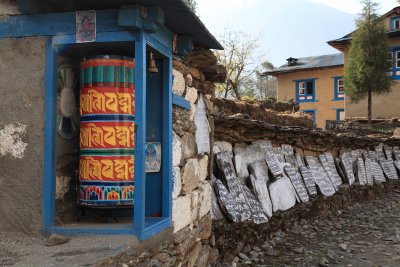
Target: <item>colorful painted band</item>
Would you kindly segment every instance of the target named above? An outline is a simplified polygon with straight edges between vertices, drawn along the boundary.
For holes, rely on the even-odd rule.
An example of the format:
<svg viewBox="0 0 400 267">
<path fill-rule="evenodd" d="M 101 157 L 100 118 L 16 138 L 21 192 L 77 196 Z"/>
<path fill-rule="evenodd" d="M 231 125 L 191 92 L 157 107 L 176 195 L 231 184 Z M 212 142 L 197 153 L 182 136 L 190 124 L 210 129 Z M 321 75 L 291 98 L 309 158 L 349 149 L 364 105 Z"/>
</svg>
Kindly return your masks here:
<svg viewBox="0 0 400 267">
<path fill-rule="evenodd" d="M 81 89 L 85 88 L 102 87 L 132 88 L 134 88 L 134 60 L 131 58 L 120 56 L 95 56 L 97 57 L 82 60 L 81 65 L 81 72 L 80 76 Z"/>
<path fill-rule="evenodd" d="M 127 114 L 132 115 L 135 113 L 134 108 L 135 99 L 134 96 L 134 89 L 124 88 L 126 89 L 116 88 L 111 88 L 107 87 L 99 88 L 87 88 L 81 89 L 80 98 L 80 115 L 105 114 Z"/>
<path fill-rule="evenodd" d="M 86 156 L 80 155 L 80 163 L 79 176 L 81 183 L 85 181 L 119 182 L 134 181 L 134 156 L 110 155 L 98 155 Z"/>
<path fill-rule="evenodd" d="M 122 186 L 114 185 L 106 185 L 108 184 L 100 185 L 84 185 L 80 184 L 80 205 L 97 206 L 119 206 L 134 205 L 134 185 L 120 185 Z"/>
<path fill-rule="evenodd" d="M 118 148 L 122 149 L 127 148 L 134 148 L 134 122 L 118 121 L 110 121 L 107 122 L 103 121 L 94 121 L 90 122 L 80 122 L 80 149 L 114 149 Z"/>
</svg>

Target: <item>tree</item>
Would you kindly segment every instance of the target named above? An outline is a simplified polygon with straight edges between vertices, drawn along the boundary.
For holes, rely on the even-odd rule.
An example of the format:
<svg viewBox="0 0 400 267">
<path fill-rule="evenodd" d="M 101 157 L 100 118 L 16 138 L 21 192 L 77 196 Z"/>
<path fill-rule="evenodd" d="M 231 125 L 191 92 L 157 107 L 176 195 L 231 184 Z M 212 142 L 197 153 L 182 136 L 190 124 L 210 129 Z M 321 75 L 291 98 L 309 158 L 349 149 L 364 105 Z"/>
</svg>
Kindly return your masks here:
<svg viewBox="0 0 400 267">
<path fill-rule="evenodd" d="M 274 77 L 270 75 L 262 75 L 267 71 L 269 71 L 274 69 L 275 68 L 273 64 L 268 61 L 264 61 L 261 65 L 261 70 L 257 70 L 256 73 L 256 77 L 255 86 L 258 92 L 260 100 L 265 100 L 273 98 L 276 98 L 277 84 L 277 79 Z"/>
<path fill-rule="evenodd" d="M 226 98 L 229 94 L 241 100 L 241 90 L 249 90 L 249 86 L 256 71 L 262 56 L 256 54 L 259 46 L 259 37 L 254 37 L 239 31 L 225 30 L 225 32 L 221 35 L 219 39 L 225 50 L 215 52 L 219 63 L 225 66 L 227 70 L 227 78 L 226 82 L 217 86 L 217 92 Z"/>
<path fill-rule="evenodd" d="M 368 101 L 368 127 L 371 127 L 372 113 L 372 94 L 382 94 L 390 92 L 392 83 L 391 77 L 386 74 L 388 70 L 391 66 L 388 60 L 389 44 L 387 35 L 384 24 L 379 18 L 377 11 L 378 4 L 370 0 L 362 0 L 363 7 L 362 12 L 356 23 L 358 28 L 352 35 L 352 39 L 349 51 L 348 62 L 345 67 L 345 79 L 346 93 L 350 98 L 351 102 L 357 103 L 367 97 Z"/>
<path fill-rule="evenodd" d="M 194 13 L 196 13 L 197 9 L 197 4 L 196 0 L 186 0 L 187 4 Z"/>
</svg>

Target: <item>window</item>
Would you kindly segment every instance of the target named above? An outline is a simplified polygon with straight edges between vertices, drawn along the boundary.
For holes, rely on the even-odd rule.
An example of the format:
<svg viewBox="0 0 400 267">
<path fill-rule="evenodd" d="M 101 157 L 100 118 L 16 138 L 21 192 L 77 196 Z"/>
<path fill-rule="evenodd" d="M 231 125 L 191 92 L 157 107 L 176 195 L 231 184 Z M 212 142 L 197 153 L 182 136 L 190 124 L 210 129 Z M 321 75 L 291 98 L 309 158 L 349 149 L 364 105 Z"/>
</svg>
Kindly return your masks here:
<svg viewBox="0 0 400 267">
<path fill-rule="evenodd" d="M 344 80 L 342 76 L 337 76 L 339 77 L 333 77 L 334 81 L 334 101 L 337 100 L 343 100 L 344 98 L 345 93 L 344 91 L 345 89 L 344 84 Z"/>
<path fill-rule="evenodd" d="M 314 124 L 316 121 L 316 110 L 302 110 L 301 112 L 306 113 L 304 114 L 310 115 L 313 119 Z"/>
<path fill-rule="evenodd" d="M 392 47 L 391 51 L 388 52 L 388 61 L 390 62 L 390 66 L 391 66 L 388 72 L 387 73 L 388 76 L 393 76 L 391 77 L 395 80 L 400 80 L 400 47 Z M 400 22 L 400 17 L 399 20 Z"/>
<path fill-rule="evenodd" d="M 296 81 L 296 96 L 297 102 L 314 102 L 315 100 L 315 79 L 310 79 L 306 80 L 302 80 Z"/>
<path fill-rule="evenodd" d="M 391 30 L 396 30 L 400 29 L 400 17 L 392 17 L 391 20 Z"/>
<path fill-rule="evenodd" d="M 345 113 L 344 109 L 337 109 L 336 112 L 336 119 L 337 121 L 341 121 L 345 119 Z"/>
</svg>

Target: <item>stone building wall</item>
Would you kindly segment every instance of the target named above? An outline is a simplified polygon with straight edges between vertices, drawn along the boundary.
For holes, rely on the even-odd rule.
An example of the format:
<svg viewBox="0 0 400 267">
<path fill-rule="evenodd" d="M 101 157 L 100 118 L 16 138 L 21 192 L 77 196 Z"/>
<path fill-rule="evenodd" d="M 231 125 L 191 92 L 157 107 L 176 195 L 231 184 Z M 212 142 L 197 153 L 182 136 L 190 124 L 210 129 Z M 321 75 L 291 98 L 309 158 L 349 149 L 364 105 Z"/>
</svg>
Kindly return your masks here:
<svg viewBox="0 0 400 267">
<path fill-rule="evenodd" d="M 4 15 L 13 15 L 20 14 L 20 13 L 17 7 L 17 0 L 0 0 L 0 18 Z"/>
</svg>

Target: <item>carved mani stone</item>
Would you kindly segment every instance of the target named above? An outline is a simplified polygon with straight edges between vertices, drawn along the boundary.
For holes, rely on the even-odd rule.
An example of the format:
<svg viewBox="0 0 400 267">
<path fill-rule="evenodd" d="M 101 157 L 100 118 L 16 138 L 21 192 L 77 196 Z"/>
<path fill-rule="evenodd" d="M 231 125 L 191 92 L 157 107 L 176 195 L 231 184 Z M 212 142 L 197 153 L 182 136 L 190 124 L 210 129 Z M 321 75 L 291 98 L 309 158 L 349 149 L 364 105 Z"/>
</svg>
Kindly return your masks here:
<svg viewBox="0 0 400 267">
<path fill-rule="evenodd" d="M 283 171 L 281 167 L 281 163 L 278 160 L 275 154 L 271 153 L 272 152 L 267 152 L 266 157 L 266 162 L 270 170 L 274 177 L 277 177 L 283 175 Z"/>
<path fill-rule="evenodd" d="M 294 151 L 292 146 L 287 144 L 282 144 L 281 147 L 283 155 L 294 155 Z"/>
<path fill-rule="evenodd" d="M 300 172 L 302 176 L 309 195 L 317 195 L 317 191 L 316 186 L 313 175 L 312 174 L 308 168 L 304 166 L 300 166 Z"/>
<path fill-rule="evenodd" d="M 297 170 L 299 166 L 298 166 L 296 158 L 297 157 L 293 154 L 289 154 L 284 156 L 286 162 L 290 164 Z"/>
<path fill-rule="evenodd" d="M 327 181 L 325 177 L 326 175 L 324 170 L 316 164 L 313 164 L 309 166 L 309 167 L 312 174 L 315 182 L 321 193 L 326 196 L 331 196 L 335 194 L 335 190 L 333 185 L 332 183 Z"/>
<path fill-rule="evenodd" d="M 215 190 L 221 207 L 228 219 L 232 221 L 233 222 L 240 222 L 241 220 L 241 212 L 238 207 L 236 202 L 232 196 L 224 185 L 220 180 L 216 179 L 214 185 Z"/>
<path fill-rule="evenodd" d="M 284 177 L 282 178 L 277 180 L 269 185 L 269 188 L 271 200 L 273 207 L 273 211 L 275 212 L 281 210 L 281 211 L 285 211 L 295 206 L 296 202 L 296 194 L 292 184 L 291 183 L 289 178 L 288 177 Z"/>
<path fill-rule="evenodd" d="M 394 161 L 389 159 L 387 160 L 380 160 L 379 162 L 384 172 L 384 173 L 389 180 L 397 180 L 399 179 L 395 166 L 393 162 Z"/>
<path fill-rule="evenodd" d="M 372 177 L 374 181 L 374 182 L 378 184 L 386 181 L 383 171 L 380 165 L 376 162 L 371 159 L 367 158 L 365 161 L 366 170 L 367 174 L 367 179 L 368 181 L 368 176 Z"/>
<path fill-rule="evenodd" d="M 305 185 L 304 185 L 300 175 L 295 169 L 293 166 L 285 166 L 285 168 L 284 169 L 287 175 L 290 179 L 295 190 L 301 202 L 308 202 L 309 200 L 309 196 L 306 189 Z"/>
<path fill-rule="evenodd" d="M 345 176 L 349 184 L 350 185 L 354 184 L 355 180 L 355 178 L 353 170 L 353 159 L 351 153 L 347 152 L 345 152 L 340 156 L 341 164 L 342 165 Z"/>
<path fill-rule="evenodd" d="M 399 146 L 395 146 L 393 149 L 393 153 L 395 158 L 395 160 L 400 161 L 400 148 Z"/>
<path fill-rule="evenodd" d="M 393 160 L 393 148 L 389 146 L 385 145 L 384 147 L 384 151 L 386 158 L 387 159 L 389 160 Z"/>
<path fill-rule="evenodd" d="M 364 161 L 360 156 L 357 161 L 357 175 L 358 181 L 360 185 L 364 185 L 368 184 L 368 182 L 366 170 L 365 166 Z"/>
<path fill-rule="evenodd" d="M 261 160 L 265 160 L 265 155 L 262 150 L 259 143 L 257 143 L 244 147 L 235 147 L 234 150 L 235 155 L 234 159 L 237 173 L 238 177 L 243 181 L 249 176 L 248 167 L 248 165 L 256 161 Z"/>
<path fill-rule="evenodd" d="M 319 188 L 321 186 L 317 183 L 320 182 L 321 184 L 323 179 L 326 182 L 320 185 L 322 186 L 327 187 L 332 187 L 335 192 L 335 188 L 331 180 L 328 175 L 328 174 L 323 167 L 320 162 L 316 157 L 308 156 L 307 155 L 306 160 L 309 166 L 310 170 L 313 174 L 316 184 L 317 184 Z"/>
<path fill-rule="evenodd" d="M 219 200 L 215 191 L 216 189 L 216 179 L 214 176 L 212 179 L 212 183 L 213 187 L 211 189 L 211 216 L 212 220 L 220 220 L 225 219 L 226 221 L 226 218 L 222 209 L 219 203 L 221 203 Z"/>
<path fill-rule="evenodd" d="M 252 214 L 252 218 L 254 223 L 259 224 L 268 222 L 268 218 L 267 217 L 264 213 L 259 202 L 250 190 L 250 189 L 243 185 L 242 188 L 244 195 L 245 198 Z"/>
<path fill-rule="evenodd" d="M 325 171 L 328 175 L 336 191 L 339 189 L 340 185 L 342 185 L 342 180 L 337 172 L 333 159 L 333 157 L 329 152 L 327 157 L 327 154 L 323 154 L 319 156 L 320 161 Z M 329 157 L 329 162 L 328 160 Z"/>
</svg>

